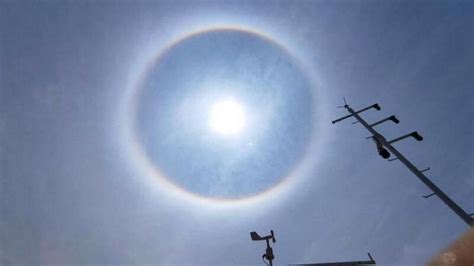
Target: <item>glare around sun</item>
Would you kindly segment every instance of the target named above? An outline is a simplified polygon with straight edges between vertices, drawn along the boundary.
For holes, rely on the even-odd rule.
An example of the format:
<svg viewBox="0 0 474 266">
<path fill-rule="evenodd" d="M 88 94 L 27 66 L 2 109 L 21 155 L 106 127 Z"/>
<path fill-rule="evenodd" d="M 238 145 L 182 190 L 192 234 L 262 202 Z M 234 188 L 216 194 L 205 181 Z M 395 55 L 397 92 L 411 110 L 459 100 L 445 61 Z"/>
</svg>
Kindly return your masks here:
<svg viewBox="0 0 474 266">
<path fill-rule="evenodd" d="M 222 135 L 228 136 L 233 135 L 238 135 L 244 129 L 245 125 L 245 114 L 241 105 L 237 102 L 231 99 L 226 99 L 228 100 L 223 100 L 216 103 L 211 107 L 209 123 L 212 130 Z"/>
</svg>

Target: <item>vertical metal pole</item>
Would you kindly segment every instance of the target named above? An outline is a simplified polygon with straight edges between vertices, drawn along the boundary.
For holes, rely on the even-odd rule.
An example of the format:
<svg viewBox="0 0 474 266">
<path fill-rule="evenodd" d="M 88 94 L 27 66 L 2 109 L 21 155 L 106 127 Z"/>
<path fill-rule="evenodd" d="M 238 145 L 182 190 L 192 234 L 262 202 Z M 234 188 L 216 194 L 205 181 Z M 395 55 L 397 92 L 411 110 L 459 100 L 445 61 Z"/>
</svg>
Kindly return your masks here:
<svg viewBox="0 0 474 266">
<path fill-rule="evenodd" d="M 431 189 L 436 196 L 437 196 L 454 212 L 467 224 L 472 227 L 474 226 L 474 219 L 467 213 L 458 205 L 447 195 L 432 182 L 420 171 L 407 159 L 395 148 L 380 134 L 374 129 L 353 110 L 353 109 L 346 105 L 345 107 L 368 131 L 372 133 L 374 137 L 381 143 L 391 152 L 413 173 L 427 186 Z"/>
<path fill-rule="evenodd" d="M 272 262 L 274 257 L 272 248 L 271 248 L 269 243 L 269 239 L 266 239 L 267 248 L 266 249 L 266 254 L 265 254 L 267 259 L 269 262 L 269 266 L 273 266 L 273 263 Z"/>
</svg>

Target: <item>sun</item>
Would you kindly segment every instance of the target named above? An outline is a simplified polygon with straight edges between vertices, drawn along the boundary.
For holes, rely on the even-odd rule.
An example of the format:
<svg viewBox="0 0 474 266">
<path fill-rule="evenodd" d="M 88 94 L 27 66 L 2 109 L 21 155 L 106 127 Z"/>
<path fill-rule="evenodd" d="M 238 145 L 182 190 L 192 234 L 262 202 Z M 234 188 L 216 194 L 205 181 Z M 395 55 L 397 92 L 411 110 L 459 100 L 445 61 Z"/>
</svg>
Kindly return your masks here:
<svg viewBox="0 0 474 266">
<path fill-rule="evenodd" d="M 227 136 L 233 136 L 237 135 L 241 133 L 245 126 L 245 113 L 241 104 L 233 99 L 227 99 L 216 102 L 210 109 L 209 124 L 212 130 L 222 135 Z"/>
</svg>

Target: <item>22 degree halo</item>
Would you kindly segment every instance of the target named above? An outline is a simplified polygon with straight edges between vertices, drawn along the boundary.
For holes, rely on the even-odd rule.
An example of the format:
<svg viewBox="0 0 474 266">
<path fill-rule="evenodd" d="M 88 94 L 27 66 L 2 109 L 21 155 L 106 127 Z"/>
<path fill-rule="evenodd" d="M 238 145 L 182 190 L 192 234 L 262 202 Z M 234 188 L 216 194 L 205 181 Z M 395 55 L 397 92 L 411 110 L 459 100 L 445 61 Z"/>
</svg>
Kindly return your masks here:
<svg viewBox="0 0 474 266">
<path fill-rule="evenodd" d="M 305 156 L 312 135 L 314 110 L 311 84 L 286 50 L 267 37 L 253 32 L 236 29 L 215 29 L 191 34 L 169 46 L 146 71 L 138 89 L 133 126 L 137 142 L 148 163 L 153 166 L 158 175 L 178 188 L 192 195 L 213 199 L 240 199 L 255 196 L 270 190 L 287 178 Z"/>
</svg>

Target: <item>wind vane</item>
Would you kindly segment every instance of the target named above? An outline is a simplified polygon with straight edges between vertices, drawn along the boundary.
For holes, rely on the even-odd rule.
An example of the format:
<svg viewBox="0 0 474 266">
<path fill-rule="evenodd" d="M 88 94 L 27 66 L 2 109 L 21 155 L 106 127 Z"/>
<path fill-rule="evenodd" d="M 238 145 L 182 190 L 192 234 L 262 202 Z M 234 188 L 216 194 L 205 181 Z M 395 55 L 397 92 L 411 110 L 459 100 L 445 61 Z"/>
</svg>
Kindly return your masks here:
<svg viewBox="0 0 474 266">
<path fill-rule="evenodd" d="M 272 266 L 273 266 L 273 262 L 274 256 L 273 251 L 270 245 L 270 241 L 271 239 L 274 244 L 276 242 L 273 230 L 271 230 L 271 234 L 264 237 L 261 237 L 258 233 L 254 232 L 256 231 L 250 232 L 251 239 L 254 241 L 258 241 L 265 240 L 266 242 L 266 252 L 262 255 L 262 259 L 267 265 Z M 269 263 L 267 264 L 265 261 L 265 259 L 269 261 Z"/>
</svg>

